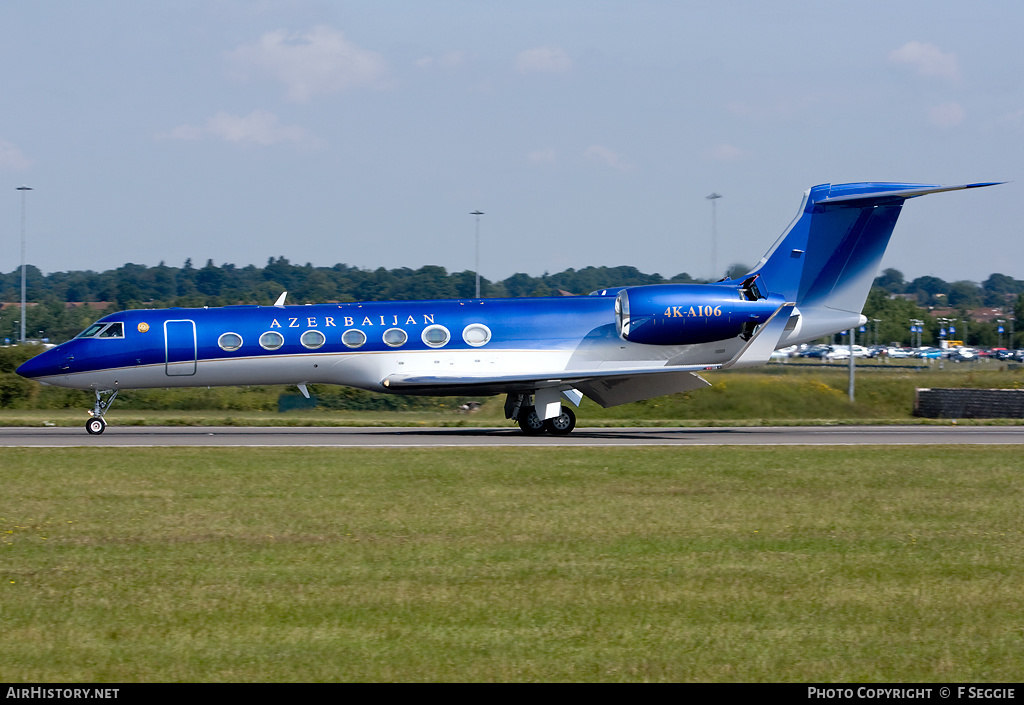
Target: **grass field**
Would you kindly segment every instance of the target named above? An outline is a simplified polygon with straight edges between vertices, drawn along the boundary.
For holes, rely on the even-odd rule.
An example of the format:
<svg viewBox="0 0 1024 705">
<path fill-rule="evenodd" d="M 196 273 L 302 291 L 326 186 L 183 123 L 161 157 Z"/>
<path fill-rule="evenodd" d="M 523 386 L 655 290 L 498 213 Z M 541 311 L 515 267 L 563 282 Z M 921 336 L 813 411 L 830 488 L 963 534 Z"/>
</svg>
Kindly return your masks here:
<svg viewBox="0 0 1024 705">
<path fill-rule="evenodd" d="M 1021 518 L 1024 460 L 1015 447 L 953 448 L 751 448 L 440 450 L 65 449 L 5 451 L 0 518 L 0 624 L 4 634 L 0 679 L 9 682 L 258 681 L 1021 681 L 1024 673 L 1024 523 Z"/>
</svg>

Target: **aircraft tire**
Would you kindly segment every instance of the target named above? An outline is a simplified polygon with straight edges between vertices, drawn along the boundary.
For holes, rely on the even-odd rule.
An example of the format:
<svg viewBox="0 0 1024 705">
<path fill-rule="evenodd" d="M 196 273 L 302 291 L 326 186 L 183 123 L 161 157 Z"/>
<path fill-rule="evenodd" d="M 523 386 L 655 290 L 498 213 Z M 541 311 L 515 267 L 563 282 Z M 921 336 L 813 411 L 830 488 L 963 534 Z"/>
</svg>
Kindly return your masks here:
<svg viewBox="0 0 1024 705">
<path fill-rule="evenodd" d="M 553 435 L 568 435 L 575 428 L 576 422 L 576 418 L 574 412 L 567 407 L 562 406 L 560 415 L 552 419 L 548 419 L 544 423 L 546 430 Z"/>
<path fill-rule="evenodd" d="M 547 429 L 544 421 L 537 416 L 535 408 L 531 406 L 522 409 L 517 420 L 519 426 L 525 435 L 538 435 L 544 433 Z"/>
<path fill-rule="evenodd" d="M 106 425 L 105 421 L 101 418 L 95 417 L 88 420 L 85 426 L 88 433 L 92 435 L 98 435 L 104 432 Z"/>
</svg>

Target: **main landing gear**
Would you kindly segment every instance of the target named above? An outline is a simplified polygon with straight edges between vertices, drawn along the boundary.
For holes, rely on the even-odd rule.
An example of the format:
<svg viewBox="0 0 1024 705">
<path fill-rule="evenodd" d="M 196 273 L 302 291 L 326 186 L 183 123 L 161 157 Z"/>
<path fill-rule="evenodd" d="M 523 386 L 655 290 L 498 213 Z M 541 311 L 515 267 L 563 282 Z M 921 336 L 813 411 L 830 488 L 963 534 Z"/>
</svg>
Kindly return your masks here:
<svg viewBox="0 0 1024 705">
<path fill-rule="evenodd" d="M 103 433 L 107 425 L 103 417 L 106 412 L 117 396 L 119 390 L 95 390 L 96 401 L 93 410 L 89 411 L 91 418 L 86 423 L 85 427 L 88 433 L 92 435 L 98 435 Z"/>
<path fill-rule="evenodd" d="M 539 435 L 545 433 L 549 433 L 553 435 L 568 435 L 575 428 L 576 420 L 574 412 L 564 405 L 560 407 L 560 414 L 554 418 L 543 420 L 539 418 L 535 406 L 527 405 L 529 395 L 523 394 L 509 394 L 505 404 L 506 418 L 515 419 L 525 435 Z"/>
</svg>

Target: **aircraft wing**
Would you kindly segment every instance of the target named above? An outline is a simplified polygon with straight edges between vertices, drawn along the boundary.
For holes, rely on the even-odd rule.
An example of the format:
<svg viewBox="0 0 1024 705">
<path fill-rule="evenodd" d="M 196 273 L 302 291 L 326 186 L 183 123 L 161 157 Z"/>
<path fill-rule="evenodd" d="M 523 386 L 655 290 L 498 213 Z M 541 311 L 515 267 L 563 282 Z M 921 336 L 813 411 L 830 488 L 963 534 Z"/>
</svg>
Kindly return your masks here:
<svg viewBox="0 0 1024 705">
<path fill-rule="evenodd" d="M 782 336 L 794 304 L 786 303 L 779 307 L 733 358 L 725 362 L 707 364 L 628 368 L 563 370 L 541 373 L 482 376 L 459 376 L 400 374 L 390 375 L 382 381 L 383 386 L 395 392 L 428 394 L 461 391 L 468 393 L 494 393 L 554 388 L 577 389 L 603 406 L 607 407 L 667 394 L 692 390 L 711 385 L 695 372 L 706 370 L 756 365 L 766 362 Z"/>
<path fill-rule="evenodd" d="M 568 370 L 548 375 L 537 374 L 459 377 L 403 375 L 391 375 L 382 382 L 389 389 L 402 393 L 449 394 L 453 392 L 488 394 L 558 388 L 566 391 L 576 389 L 604 407 L 608 407 L 658 396 L 692 390 L 711 385 L 692 370 L 714 369 L 721 365 L 707 366 L 683 366 L 606 370 Z"/>
<path fill-rule="evenodd" d="M 651 375 L 664 375 L 668 373 L 689 373 L 693 371 L 719 368 L 719 365 L 696 365 L 665 367 L 563 370 L 547 373 L 533 373 L 509 375 L 477 376 L 409 375 L 392 374 L 383 380 L 382 385 L 390 390 L 408 393 L 422 389 L 433 389 L 459 387 L 469 390 L 480 387 L 495 387 L 500 386 L 514 389 L 520 386 L 524 389 L 532 389 L 562 386 L 575 386 L 580 383 L 594 380 Z"/>
</svg>

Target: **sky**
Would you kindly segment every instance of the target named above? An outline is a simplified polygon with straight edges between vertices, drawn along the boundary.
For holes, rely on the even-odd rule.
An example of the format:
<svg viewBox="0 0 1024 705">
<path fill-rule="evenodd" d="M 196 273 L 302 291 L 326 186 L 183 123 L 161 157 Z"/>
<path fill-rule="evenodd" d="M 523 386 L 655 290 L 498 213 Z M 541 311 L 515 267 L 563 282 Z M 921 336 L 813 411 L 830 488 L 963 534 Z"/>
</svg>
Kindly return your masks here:
<svg viewBox="0 0 1024 705">
<path fill-rule="evenodd" d="M 897 181 L 945 184 L 1009 181 L 988 189 L 932 195 L 907 202 L 882 266 L 901 270 L 908 280 L 925 275 L 980 282 L 995 271 L 1024 280 L 1024 250 L 1019 239 L 1024 203 L 1024 54 L 1018 46 L 1024 3 L 866 0 L 858 3 L 665 0 L 361 0 L 6 1 L 0 8 L 0 271 L 19 267 L 23 197 L 28 261 L 45 272 L 113 269 L 128 263 L 265 265 L 272 256 L 323 267 L 341 263 L 366 269 L 440 265 L 453 272 L 473 269 L 478 209 L 481 275 L 494 282 L 521 271 L 534 276 L 573 267 L 630 265 L 649 273 L 718 278 L 731 263 L 754 264 L 795 217 L 804 190 L 818 183 Z"/>
</svg>

